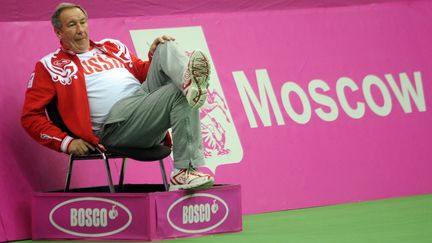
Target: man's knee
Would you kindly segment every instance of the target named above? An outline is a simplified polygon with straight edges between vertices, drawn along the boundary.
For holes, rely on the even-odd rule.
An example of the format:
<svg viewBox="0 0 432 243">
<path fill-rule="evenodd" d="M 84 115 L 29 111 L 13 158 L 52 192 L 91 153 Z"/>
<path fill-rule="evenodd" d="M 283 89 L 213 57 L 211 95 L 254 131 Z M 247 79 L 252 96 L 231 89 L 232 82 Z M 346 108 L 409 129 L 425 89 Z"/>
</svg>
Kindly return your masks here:
<svg viewBox="0 0 432 243">
<path fill-rule="evenodd" d="M 168 83 L 162 86 L 158 89 L 158 94 L 156 94 L 160 96 L 173 97 L 180 97 L 184 96 L 179 88 L 176 87 L 174 83 L 170 82 L 168 82 Z"/>
<path fill-rule="evenodd" d="M 160 43 L 157 47 L 155 52 L 154 55 L 164 55 L 164 53 L 177 52 L 178 52 L 178 44 L 173 41 L 167 41 L 164 43 Z"/>
<path fill-rule="evenodd" d="M 164 91 L 163 92 L 174 99 L 176 105 L 186 105 L 186 107 L 190 107 L 182 91 L 178 88 L 172 83 L 169 83 L 163 87 L 164 89 Z"/>
</svg>

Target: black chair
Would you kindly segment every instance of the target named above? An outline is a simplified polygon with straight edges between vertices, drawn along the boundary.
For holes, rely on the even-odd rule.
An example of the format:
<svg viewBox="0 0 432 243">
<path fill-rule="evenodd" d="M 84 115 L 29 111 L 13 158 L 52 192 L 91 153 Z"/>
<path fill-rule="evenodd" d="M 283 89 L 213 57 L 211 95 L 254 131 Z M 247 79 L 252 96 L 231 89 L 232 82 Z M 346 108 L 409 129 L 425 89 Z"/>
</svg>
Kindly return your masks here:
<svg viewBox="0 0 432 243">
<path fill-rule="evenodd" d="M 109 162 L 109 158 L 122 158 L 122 165 L 118 187 L 119 191 L 123 191 L 124 187 L 124 177 L 126 166 L 126 159 L 131 158 L 138 161 L 159 161 L 162 178 L 165 190 L 168 191 L 169 187 L 165 168 L 162 160 L 171 154 L 171 148 L 163 145 L 157 145 L 150 148 L 143 149 L 139 148 L 117 147 L 107 147 L 105 151 L 98 149 L 87 155 L 81 156 L 69 155 L 69 162 L 66 179 L 66 182 L 64 190 L 65 192 L 69 191 L 73 165 L 75 160 L 85 160 L 104 159 L 106 169 L 108 184 L 110 192 L 116 192 L 112 179 Z M 70 136 L 75 137 L 65 125 L 56 107 L 55 100 L 46 107 L 46 110 L 50 120 L 58 127 L 69 134 Z"/>
</svg>

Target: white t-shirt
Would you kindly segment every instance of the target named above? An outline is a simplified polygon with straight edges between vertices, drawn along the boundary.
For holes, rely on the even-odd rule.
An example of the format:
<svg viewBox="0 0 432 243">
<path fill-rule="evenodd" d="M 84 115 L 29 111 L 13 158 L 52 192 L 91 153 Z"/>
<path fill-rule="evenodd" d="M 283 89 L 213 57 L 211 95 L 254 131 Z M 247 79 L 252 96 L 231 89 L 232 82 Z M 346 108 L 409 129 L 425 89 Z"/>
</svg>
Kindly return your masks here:
<svg viewBox="0 0 432 243">
<path fill-rule="evenodd" d="M 93 131 L 99 131 L 106 120 L 109 112 L 114 104 L 121 99 L 129 96 L 139 89 L 141 84 L 125 67 L 121 62 L 104 54 L 104 53 L 96 48 L 93 49 L 85 53 L 77 54 L 84 69 L 88 99 L 89 99 L 90 113 Z"/>
</svg>

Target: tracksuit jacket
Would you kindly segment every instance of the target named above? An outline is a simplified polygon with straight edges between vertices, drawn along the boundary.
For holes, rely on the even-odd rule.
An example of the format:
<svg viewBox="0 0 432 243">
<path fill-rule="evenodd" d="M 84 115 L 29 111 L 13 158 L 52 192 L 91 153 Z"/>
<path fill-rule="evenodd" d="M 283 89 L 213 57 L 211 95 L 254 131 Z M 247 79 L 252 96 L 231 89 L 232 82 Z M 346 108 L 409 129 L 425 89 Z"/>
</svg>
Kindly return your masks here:
<svg viewBox="0 0 432 243">
<path fill-rule="evenodd" d="M 94 145 L 99 145 L 99 138 L 93 133 L 91 124 L 89 104 L 87 95 L 85 78 L 83 68 L 77 55 L 70 50 L 61 47 L 54 52 L 49 54 L 37 62 L 35 69 L 31 76 L 26 93 L 24 105 L 21 118 L 22 127 L 39 143 L 55 150 L 67 153 L 69 144 L 74 138 L 54 125 L 49 119 L 46 114 L 45 107 L 52 102 L 56 102 L 57 109 L 64 123 L 69 130 L 78 137 Z M 90 41 L 92 47 L 99 49 L 107 55 L 114 58 L 123 63 L 127 70 L 135 76 L 141 83 L 145 81 L 151 60 L 151 52 L 149 56 L 150 61 L 142 61 L 129 51 L 126 46 L 117 40 L 109 39 L 105 39 L 99 42 Z M 101 59 L 97 65 L 113 65 Z"/>
</svg>

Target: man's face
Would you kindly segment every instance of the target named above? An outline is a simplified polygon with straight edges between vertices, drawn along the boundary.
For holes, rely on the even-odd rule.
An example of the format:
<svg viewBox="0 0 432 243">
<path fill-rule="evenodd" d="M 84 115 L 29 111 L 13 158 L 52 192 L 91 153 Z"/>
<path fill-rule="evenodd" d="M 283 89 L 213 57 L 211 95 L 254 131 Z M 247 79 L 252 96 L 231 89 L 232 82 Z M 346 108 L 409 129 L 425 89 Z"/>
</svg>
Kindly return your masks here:
<svg viewBox="0 0 432 243">
<path fill-rule="evenodd" d="M 60 19 L 62 26 L 60 30 L 55 30 L 56 34 L 61 41 L 65 47 L 77 53 L 83 53 L 89 50 L 90 44 L 88 34 L 88 24 L 86 15 L 78 8 L 72 8 L 63 10 L 60 15 Z"/>
</svg>

